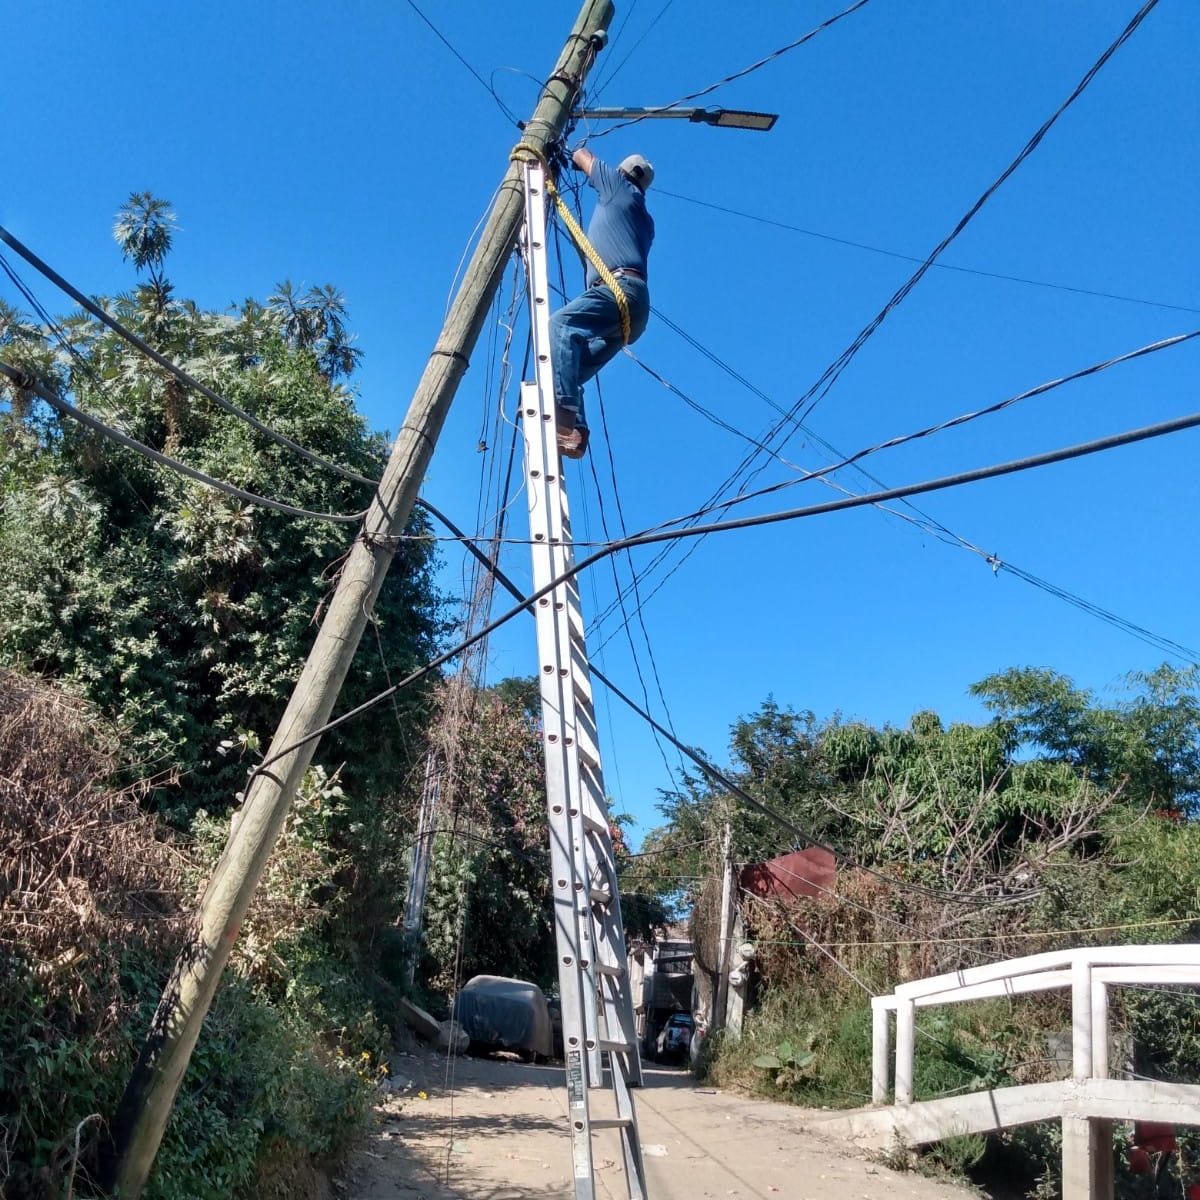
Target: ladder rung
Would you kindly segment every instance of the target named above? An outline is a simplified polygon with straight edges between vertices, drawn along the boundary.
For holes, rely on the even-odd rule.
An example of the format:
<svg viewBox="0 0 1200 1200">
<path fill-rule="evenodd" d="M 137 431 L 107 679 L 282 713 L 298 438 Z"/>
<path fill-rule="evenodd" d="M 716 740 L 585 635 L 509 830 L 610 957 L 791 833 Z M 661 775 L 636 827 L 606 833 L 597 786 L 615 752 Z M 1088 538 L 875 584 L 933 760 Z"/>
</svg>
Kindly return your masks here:
<svg viewBox="0 0 1200 1200">
<path fill-rule="evenodd" d="M 606 887 L 595 887 L 589 888 L 589 897 L 591 901 L 606 904 L 611 903 L 612 897 L 612 891 Z"/>
<path fill-rule="evenodd" d="M 629 1128 L 634 1125 L 634 1119 L 627 1117 L 615 1117 L 613 1118 L 594 1118 L 590 1120 L 589 1124 L 592 1131 L 610 1129 L 620 1129 Z"/>
<path fill-rule="evenodd" d="M 608 834 L 608 827 L 605 822 L 596 818 L 585 809 L 581 811 L 582 822 L 586 830 L 591 832 Z"/>
<path fill-rule="evenodd" d="M 602 1039 L 598 1039 L 597 1044 L 600 1051 L 614 1053 L 629 1053 L 633 1051 L 634 1047 L 632 1043 L 621 1041 Z"/>
<path fill-rule="evenodd" d="M 612 964 L 596 962 L 594 968 L 596 974 L 611 977 L 622 977 L 626 974 L 625 967 L 619 964 Z"/>
</svg>

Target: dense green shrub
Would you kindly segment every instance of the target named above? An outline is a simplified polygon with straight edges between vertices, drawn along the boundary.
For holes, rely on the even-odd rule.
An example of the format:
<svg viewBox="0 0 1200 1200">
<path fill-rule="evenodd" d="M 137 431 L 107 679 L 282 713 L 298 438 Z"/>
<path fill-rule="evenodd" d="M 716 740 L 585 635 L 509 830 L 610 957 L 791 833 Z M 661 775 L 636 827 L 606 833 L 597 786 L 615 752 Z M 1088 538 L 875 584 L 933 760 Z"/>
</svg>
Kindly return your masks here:
<svg viewBox="0 0 1200 1200">
<path fill-rule="evenodd" d="M 95 1169 L 99 1149 L 170 969 L 184 920 L 224 841 L 247 776 L 302 669 L 354 527 L 296 518 L 207 489 L 60 417 L 25 389 L 2 381 L 0 402 L 0 663 L 56 684 L 0 676 L 0 1139 L 6 1197 L 58 1195 L 71 1165 L 80 1120 L 79 1180 Z M 285 1158 L 328 1155 L 357 1126 L 390 1043 L 391 986 L 380 974 L 400 905 L 411 815 L 401 803 L 428 717 L 428 690 L 417 686 L 398 695 L 386 711 L 396 735 L 382 737 L 376 721 L 354 722 L 325 739 L 270 864 L 184 1081 L 151 1186 L 152 1194 L 180 1198 L 236 1195 L 252 1187 L 263 1151 Z M 344 302 L 331 287 L 299 293 L 286 284 L 265 305 L 249 300 L 231 312 L 207 312 L 177 294 L 164 272 L 175 221 L 166 203 L 142 193 L 122 208 L 115 233 L 139 278 L 131 291 L 102 302 L 151 345 L 267 424 L 325 458 L 376 478 L 387 446 L 368 430 L 343 382 L 360 356 L 344 325 Z M 304 460 L 188 390 L 92 318 L 72 313 L 53 332 L 0 302 L 3 356 L 111 425 L 177 459 L 244 489 L 315 511 L 345 513 L 363 508 L 372 489 Z M 401 541 L 340 703 L 350 708 L 431 657 L 443 632 L 441 602 L 432 585 L 433 550 L 418 516 Z"/>
<path fill-rule="evenodd" d="M 870 1013 L 865 994 L 886 994 L 900 982 L 993 960 L 1088 944 L 1195 940 L 1200 930 L 1200 670 L 1165 667 L 1130 676 L 1127 696 L 1105 702 L 1050 669 L 1020 668 L 994 674 L 970 689 L 994 715 L 982 724 L 944 723 L 936 713 L 917 712 L 905 728 L 874 728 L 767 703 L 732 727 L 733 777 L 741 787 L 794 824 L 787 830 L 709 779 L 690 778 L 660 806 L 668 822 L 648 838 L 663 876 L 700 876 L 686 895 L 662 893 L 690 904 L 698 961 L 714 968 L 721 861 L 715 849 L 730 830 L 735 861 L 752 864 L 794 848 L 797 827 L 843 849 L 833 891 L 811 897 L 742 897 L 743 936 L 755 944 L 752 993 L 741 1040 L 715 1037 L 710 1071 L 722 1082 L 805 1104 L 840 1106 L 864 1103 L 870 1090 Z M 913 1087 L 918 1098 L 1061 1077 L 1070 1070 L 1060 1051 L 1071 1020 L 1065 995 L 921 1010 Z M 1200 1080 L 1200 1000 L 1176 989 L 1123 989 L 1112 994 L 1113 1070 L 1189 1083 Z M 1032 1128 L 989 1144 L 985 1160 L 1004 1150 L 1040 1196 L 1052 1196 L 1058 1180 L 1056 1133 Z M 943 1163 L 965 1167 L 981 1148 L 976 1138 L 941 1153 Z M 1122 1196 L 1141 1197 L 1146 1183 L 1126 1173 L 1118 1183 Z M 1170 1178 L 1193 1183 L 1185 1168 Z"/>
</svg>

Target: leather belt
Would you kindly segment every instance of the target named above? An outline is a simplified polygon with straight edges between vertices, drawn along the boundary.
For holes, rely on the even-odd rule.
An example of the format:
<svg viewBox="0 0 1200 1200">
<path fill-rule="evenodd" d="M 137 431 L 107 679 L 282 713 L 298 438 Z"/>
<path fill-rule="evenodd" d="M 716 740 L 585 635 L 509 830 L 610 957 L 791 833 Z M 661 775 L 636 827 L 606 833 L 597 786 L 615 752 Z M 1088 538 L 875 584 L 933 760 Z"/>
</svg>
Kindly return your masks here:
<svg viewBox="0 0 1200 1200">
<path fill-rule="evenodd" d="M 644 277 L 640 271 L 630 268 L 622 267 L 614 270 L 612 274 L 617 277 L 628 276 L 644 281 Z"/>
</svg>

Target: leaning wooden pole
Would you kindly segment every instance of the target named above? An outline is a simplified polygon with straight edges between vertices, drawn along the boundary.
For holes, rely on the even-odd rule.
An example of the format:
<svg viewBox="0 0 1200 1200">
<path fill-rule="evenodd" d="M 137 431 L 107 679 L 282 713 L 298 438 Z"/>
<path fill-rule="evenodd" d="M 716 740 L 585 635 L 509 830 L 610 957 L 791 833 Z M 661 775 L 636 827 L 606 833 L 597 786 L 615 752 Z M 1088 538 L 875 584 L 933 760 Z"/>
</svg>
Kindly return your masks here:
<svg viewBox="0 0 1200 1200">
<path fill-rule="evenodd" d="M 303 741 L 328 721 L 391 562 L 395 538 L 403 533 L 445 418 L 518 235 L 523 208 L 520 165 L 509 166 L 480 241 L 420 381 L 375 496 L 365 518 L 305 666 L 270 746 L 269 759 L 294 746 L 252 781 L 221 858 L 207 886 L 185 946 L 176 963 L 113 1124 L 114 1157 L 109 1182 L 122 1200 L 136 1200 L 146 1183 L 205 1016 L 259 880 L 319 739 Z M 612 0 L 586 0 L 522 136 L 522 144 L 540 152 L 561 135 L 574 102 L 613 13 Z"/>
</svg>

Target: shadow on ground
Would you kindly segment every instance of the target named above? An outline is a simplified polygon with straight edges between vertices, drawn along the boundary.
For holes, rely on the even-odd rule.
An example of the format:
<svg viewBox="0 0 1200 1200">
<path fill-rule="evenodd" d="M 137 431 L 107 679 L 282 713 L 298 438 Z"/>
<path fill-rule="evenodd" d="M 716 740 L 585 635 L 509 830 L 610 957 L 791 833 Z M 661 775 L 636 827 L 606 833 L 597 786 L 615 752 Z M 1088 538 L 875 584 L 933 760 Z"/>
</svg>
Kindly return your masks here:
<svg viewBox="0 0 1200 1200">
<path fill-rule="evenodd" d="M 483 1086 L 491 1092 L 530 1085 L 564 1087 L 564 1065 L 557 1061 L 540 1064 L 527 1064 L 512 1056 L 500 1052 L 495 1055 L 458 1057 L 444 1077 L 457 1090 L 467 1087 Z M 690 1088 L 697 1082 L 686 1068 L 672 1065 L 643 1062 L 643 1088 Z M 439 1091 L 445 1090 L 442 1080 L 430 1080 Z"/>
</svg>

